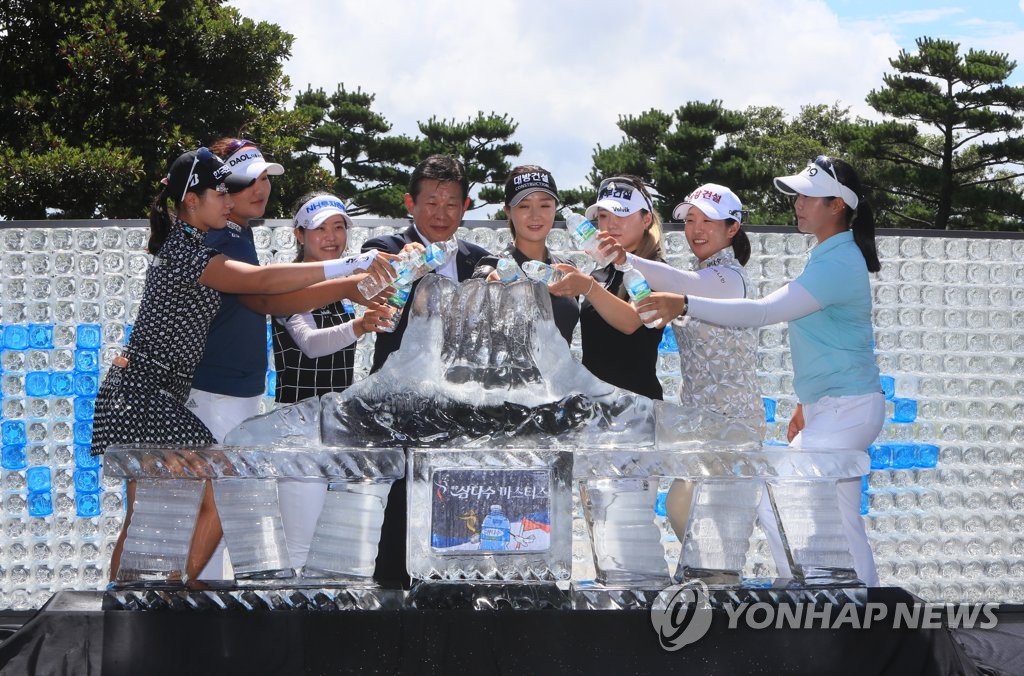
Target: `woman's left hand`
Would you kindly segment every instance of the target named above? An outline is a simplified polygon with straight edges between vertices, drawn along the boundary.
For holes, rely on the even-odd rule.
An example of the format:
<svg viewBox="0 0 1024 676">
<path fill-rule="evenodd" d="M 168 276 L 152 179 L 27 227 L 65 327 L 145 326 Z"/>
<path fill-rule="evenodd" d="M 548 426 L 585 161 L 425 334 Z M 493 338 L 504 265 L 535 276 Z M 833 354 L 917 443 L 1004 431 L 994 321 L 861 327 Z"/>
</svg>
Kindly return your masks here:
<svg viewBox="0 0 1024 676">
<path fill-rule="evenodd" d="M 358 321 L 358 327 L 362 330 L 357 330 L 357 336 L 371 332 L 378 333 L 383 329 L 389 326 L 392 309 L 384 303 L 374 302 L 366 311 Z"/>
<path fill-rule="evenodd" d="M 644 322 L 649 323 L 657 322 L 657 328 L 662 328 L 680 315 L 685 305 L 685 296 L 678 294 L 666 292 L 653 292 L 637 305 L 637 311 Z"/>
</svg>

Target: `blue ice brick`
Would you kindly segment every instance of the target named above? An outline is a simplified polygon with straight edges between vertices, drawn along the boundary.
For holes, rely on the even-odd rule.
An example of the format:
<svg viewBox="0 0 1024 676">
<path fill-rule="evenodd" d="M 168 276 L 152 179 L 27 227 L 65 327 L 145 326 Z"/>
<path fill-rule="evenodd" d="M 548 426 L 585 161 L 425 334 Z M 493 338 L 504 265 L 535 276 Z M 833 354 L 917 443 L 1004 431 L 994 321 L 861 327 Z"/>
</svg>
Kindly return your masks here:
<svg viewBox="0 0 1024 676">
<path fill-rule="evenodd" d="M 894 443 L 890 442 L 888 445 L 892 448 L 892 467 L 895 469 L 909 469 L 914 467 L 916 462 L 916 450 L 917 444 L 913 443 L 896 442 Z"/>
<path fill-rule="evenodd" d="M 75 350 L 75 370 L 79 372 L 91 373 L 95 373 L 99 371 L 99 352 L 96 350 Z"/>
<path fill-rule="evenodd" d="M 72 372 L 53 372 L 49 374 L 50 383 L 49 385 L 50 393 L 56 396 L 67 396 L 71 395 L 74 389 L 74 377 Z"/>
<path fill-rule="evenodd" d="M 29 336 L 29 344 L 32 349 L 51 349 L 54 347 L 53 340 L 53 335 L 54 329 L 53 325 L 39 324 L 29 324 L 28 328 Z"/>
<path fill-rule="evenodd" d="M 915 421 L 917 416 L 917 400 L 913 399 L 893 397 L 892 399 L 894 406 L 894 410 L 893 415 L 890 419 L 891 422 L 902 423 L 910 423 Z"/>
<path fill-rule="evenodd" d="M 76 469 L 73 473 L 75 488 L 77 493 L 94 493 L 100 491 L 100 482 L 98 469 Z"/>
<path fill-rule="evenodd" d="M 895 377 L 883 375 L 880 378 L 882 391 L 886 399 L 892 399 L 895 394 Z"/>
<path fill-rule="evenodd" d="M 76 503 L 76 514 L 80 517 L 90 517 L 99 516 L 100 512 L 100 502 L 98 493 L 76 493 L 75 499 Z"/>
<path fill-rule="evenodd" d="M 766 439 L 763 443 L 764 446 L 768 446 L 787 447 L 789 446 L 788 442 L 780 440 Z"/>
<path fill-rule="evenodd" d="M 762 397 L 763 404 L 765 411 L 765 420 L 770 423 L 776 421 L 777 401 L 772 398 Z"/>
<path fill-rule="evenodd" d="M 93 420 L 95 411 L 95 397 L 83 397 L 79 396 L 74 399 L 74 415 L 76 420 L 81 421 L 88 421 Z"/>
<path fill-rule="evenodd" d="M 26 374 L 25 379 L 25 392 L 27 396 L 34 397 L 44 397 L 50 395 L 50 373 L 43 371 L 34 371 Z"/>
<path fill-rule="evenodd" d="M 939 454 L 939 446 L 931 444 L 917 444 L 916 455 L 916 461 L 915 466 L 919 468 L 932 468 L 936 467 Z"/>
<path fill-rule="evenodd" d="M 90 373 L 81 373 L 76 371 L 74 374 L 74 391 L 77 396 L 92 397 L 98 395 L 99 383 L 98 374 Z"/>
<path fill-rule="evenodd" d="M 16 446 L 25 444 L 27 440 L 25 422 L 20 420 L 9 420 L 3 422 L 0 426 L 0 432 L 2 432 L 2 441 L 5 446 L 11 445 Z"/>
<path fill-rule="evenodd" d="M 669 325 L 663 329 L 663 336 L 658 348 L 659 352 L 674 353 L 678 351 L 678 348 L 674 333 Z"/>
<path fill-rule="evenodd" d="M 127 345 L 133 328 L 133 324 L 125 324 L 125 335 L 124 344 Z"/>
<path fill-rule="evenodd" d="M 870 506 L 870 499 L 868 493 L 863 493 L 861 496 L 860 511 L 861 516 L 868 514 Z"/>
<path fill-rule="evenodd" d="M 276 371 L 268 369 L 267 376 L 267 383 L 266 396 L 275 396 L 276 392 Z"/>
<path fill-rule="evenodd" d="M 52 495 L 48 490 L 44 492 L 30 493 L 28 497 L 28 512 L 31 517 L 44 517 L 53 514 Z"/>
<path fill-rule="evenodd" d="M 666 506 L 668 491 L 658 491 L 655 507 L 655 514 L 660 517 L 667 517 L 667 504 Z"/>
<path fill-rule="evenodd" d="M 27 327 L 23 325 L 8 325 L 4 333 L 4 348 L 14 350 L 24 350 L 29 348 L 29 333 Z"/>
<path fill-rule="evenodd" d="M 73 432 L 74 441 L 76 444 L 87 445 L 91 445 L 92 433 L 92 421 L 81 421 L 74 423 Z"/>
<path fill-rule="evenodd" d="M 91 454 L 91 446 L 87 445 L 74 445 L 74 454 L 76 467 L 85 469 L 98 468 L 100 465 L 100 456 Z"/>
<path fill-rule="evenodd" d="M 862 492 L 867 492 L 869 489 L 870 483 L 869 479 L 869 475 L 863 475 L 862 478 Z"/>
<path fill-rule="evenodd" d="M 77 326 L 76 337 L 76 346 L 80 349 L 99 349 L 102 343 L 101 326 L 98 324 L 81 324 Z"/>
<path fill-rule="evenodd" d="M 27 465 L 27 459 L 24 445 L 4 445 L 0 451 L 0 464 L 4 469 L 13 470 L 17 470 L 24 469 Z"/>
<path fill-rule="evenodd" d="M 886 469 L 890 467 L 892 463 L 892 452 L 890 447 L 885 444 L 872 444 L 868 450 L 871 461 L 870 466 L 871 470 L 880 469 Z"/>
<path fill-rule="evenodd" d="M 29 468 L 26 472 L 26 482 L 29 493 L 32 493 L 51 490 L 51 471 L 49 467 L 36 466 Z"/>
<path fill-rule="evenodd" d="M 4 338 L 5 326 L 2 324 L 0 324 L 0 347 L 1 349 L 4 345 Z"/>
<path fill-rule="evenodd" d="M 271 324 L 268 321 L 266 328 L 266 342 L 268 351 L 273 352 L 273 332 Z"/>
</svg>

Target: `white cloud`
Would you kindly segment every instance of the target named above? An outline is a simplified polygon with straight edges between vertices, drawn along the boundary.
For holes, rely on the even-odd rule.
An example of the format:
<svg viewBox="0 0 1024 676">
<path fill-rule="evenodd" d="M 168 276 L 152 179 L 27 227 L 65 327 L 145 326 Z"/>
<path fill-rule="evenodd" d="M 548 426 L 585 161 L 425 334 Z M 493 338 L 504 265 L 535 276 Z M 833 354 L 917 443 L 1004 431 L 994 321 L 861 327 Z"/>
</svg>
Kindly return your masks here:
<svg viewBox="0 0 1024 676">
<path fill-rule="evenodd" d="M 863 116 L 871 113 L 863 98 L 878 85 L 900 47 L 894 37 L 877 23 L 842 22 L 823 0 L 720 0 L 713 4 L 688 0 L 639 0 L 633 3 L 575 0 L 553 2 L 494 0 L 478 3 L 442 0 L 426 3 L 409 0 L 307 0 L 300 4 L 265 0 L 233 0 L 245 17 L 277 23 L 296 37 L 292 58 L 284 67 L 297 91 L 309 84 L 332 91 L 339 82 L 377 94 L 375 108 L 395 125 L 395 131 L 416 135 L 415 122 L 431 117 L 463 120 L 481 111 L 507 113 L 520 124 L 515 137 L 525 148 L 520 160 L 547 166 L 564 188 L 580 185 L 589 171 L 594 144 L 610 145 L 620 141 L 617 117 L 656 108 L 669 113 L 688 101 L 720 99 L 727 108 L 741 109 L 749 105 L 776 105 L 794 114 L 804 104 L 841 102 Z"/>
</svg>

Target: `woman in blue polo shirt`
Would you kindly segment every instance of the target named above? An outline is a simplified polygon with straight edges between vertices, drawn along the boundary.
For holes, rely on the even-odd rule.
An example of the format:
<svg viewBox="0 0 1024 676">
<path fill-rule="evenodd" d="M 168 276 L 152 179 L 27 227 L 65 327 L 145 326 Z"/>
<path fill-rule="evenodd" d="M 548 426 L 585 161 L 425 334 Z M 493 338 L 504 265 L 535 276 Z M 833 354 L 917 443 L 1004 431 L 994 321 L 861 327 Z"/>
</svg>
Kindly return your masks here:
<svg viewBox="0 0 1024 676">
<path fill-rule="evenodd" d="M 881 430 L 886 412 L 873 347 L 871 292 L 868 273 L 880 270 L 874 239 L 874 217 L 870 206 L 863 201 L 860 180 L 853 168 L 845 162 L 820 155 L 798 175 L 774 178 L 776 189 L 794 196 L 798 230 L 818 239 L 804 270 L 797 278 L 761 300 L 686 297 L 681 314 L 729 327 L 757 327 L 787 321 L 794 374 L 794 388 L 800 402 L 790 422 L 788 436 L 792 446 L 820 449 L 867 449 Z M 839 504 L 858 576 L 870 586 L 878 586 L 877 572 L 860 513 L 861 479 L 838 481 Z M 773 519 L 761 519 L 782 578 L 791 575 Z M 640 312 L 657 310 L 656 304 L 638 306 Z"/>
</svg>

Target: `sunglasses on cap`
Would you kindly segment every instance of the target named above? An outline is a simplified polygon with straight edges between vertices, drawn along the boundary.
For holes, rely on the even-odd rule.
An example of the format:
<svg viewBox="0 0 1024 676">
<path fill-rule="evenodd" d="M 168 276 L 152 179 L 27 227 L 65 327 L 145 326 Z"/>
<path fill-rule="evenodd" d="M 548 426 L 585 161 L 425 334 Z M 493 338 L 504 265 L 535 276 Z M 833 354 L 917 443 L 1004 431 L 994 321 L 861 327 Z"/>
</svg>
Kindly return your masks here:
<svg viewBox="0 0 1024 676">
<path fill-rule="evenodd" d="M 616 184 L 626 184 L 630 190 L 638 190 L 648 206 L 648 211 L 653 211 L 653 206 L 652 201 L 646 190 L 645 186 L 636 179 L 622 176 L 614 176 L 602 180 L 598 189 L 598 200 L 610 196 L 615 197 L 621 189 L 616 187 Z"/>
<path fill-rule="evenodd" d="M 188 191 L 191 186 L 196 167 L 200 159 L 204 162 L 219 160 L 207 147 L 199 147 L 196 152 L 188 175 L 185 182 L 183 192 L 178 202 L 183 202 Z"/>
</svg>

